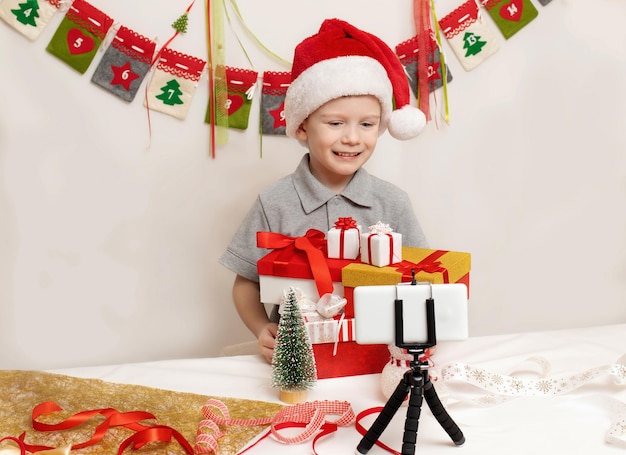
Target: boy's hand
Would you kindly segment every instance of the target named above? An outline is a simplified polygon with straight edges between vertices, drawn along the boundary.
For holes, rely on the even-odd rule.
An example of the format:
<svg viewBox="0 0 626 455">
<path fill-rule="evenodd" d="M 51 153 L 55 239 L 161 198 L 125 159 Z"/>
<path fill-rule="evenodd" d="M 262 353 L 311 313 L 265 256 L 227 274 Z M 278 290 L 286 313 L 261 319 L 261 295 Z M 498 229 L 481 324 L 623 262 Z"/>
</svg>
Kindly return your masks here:
<svg viewBox="0 0 626 455">
<path fill-rule="evenodd" d="M 258 336 L 258 341 L 259 351 L 261 355 L 265 358 L 268 363 L 272 363 L 273 352 L 275 345 L 275 340 L 277 332 L 278 325 L 275 323 L 269 323 L 262 329 Z"/>
</svg>

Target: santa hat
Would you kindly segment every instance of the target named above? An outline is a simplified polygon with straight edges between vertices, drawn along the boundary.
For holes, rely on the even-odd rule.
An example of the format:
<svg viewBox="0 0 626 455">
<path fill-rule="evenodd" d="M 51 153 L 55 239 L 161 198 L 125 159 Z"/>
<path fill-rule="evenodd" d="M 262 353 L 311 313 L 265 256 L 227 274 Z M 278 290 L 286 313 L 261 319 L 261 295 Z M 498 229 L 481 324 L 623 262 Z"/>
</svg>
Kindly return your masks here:
<svg viewBox="0 0 626 455">
<path fill-rule="evenodd" d="M 287 136 L 293 137 L 304 120 L 313 112 L 328 101 L 344 96 L 357 95 L 373 95 L 379 100 L 382 110 L 380 133 L 387 129 L 394 138 L 404 140 L 417 136 L 425 126 L 426 120 L 424 114 L 418 109 L 410 105 L 410 93 L 408 81 L 403 66 L 394 52 L 379 38 L 338 19 L 327 19 L 322 24 L 318 33 L 305 39 L 296 47 L 291 72 L 292 81 L 286 93 L 284 110 Z"/>
</svg>

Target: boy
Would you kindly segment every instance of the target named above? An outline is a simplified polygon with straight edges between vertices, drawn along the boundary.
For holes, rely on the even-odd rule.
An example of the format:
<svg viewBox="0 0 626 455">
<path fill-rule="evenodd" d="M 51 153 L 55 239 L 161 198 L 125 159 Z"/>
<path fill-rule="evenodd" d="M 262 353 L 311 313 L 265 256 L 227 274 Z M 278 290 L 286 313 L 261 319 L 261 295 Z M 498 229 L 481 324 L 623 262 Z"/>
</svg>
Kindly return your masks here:
<svg viewBox="0 0 626 455">
<path fill-rule="evenodd" d="M 362 167 L 372 155 L 379 135 L 387 129 L 396 139 L 408 139 L 419 134 L 425 124 L 425 117 L 419 110 L 411 106 L 408 82 L 401 63 L 391 49 L 378 38 L 338 19 L 330 19 L 323 22 L 318 33 L 306 39 L 296 47 L 291 74 L 292 80 L 286 95 L 284 110 L 287 136 L 295 138 L 308 149 L 294 173 L 281 179 L 261 193 L 246 216 L 219 263 L 237 273 L 233 287 L 233 299 L 239 315 L 247 327 L 257 337 L 260 353 L 271 363 L 277 326 L 276 321 L 269 318 L 260 300 L 256 262 L 270 251 L 256 247 L 256 232 L 280 232 L 289 236 L 303 236 L 310 227 L 326 233 L 339 217 L 351 217 L 365 228 L 382 220 L 403 235 L 403 246 L 427 247 L 424 235 L 415 216 L 407 193 L 389 183 L 368 174 Z"/>
</svg>

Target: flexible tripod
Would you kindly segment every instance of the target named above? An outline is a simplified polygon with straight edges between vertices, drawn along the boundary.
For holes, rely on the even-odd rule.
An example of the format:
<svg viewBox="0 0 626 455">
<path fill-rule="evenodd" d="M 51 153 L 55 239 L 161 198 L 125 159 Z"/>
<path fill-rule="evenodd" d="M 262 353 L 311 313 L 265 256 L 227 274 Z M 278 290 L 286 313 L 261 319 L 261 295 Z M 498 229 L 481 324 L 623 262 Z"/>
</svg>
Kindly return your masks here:
<svg viewBox="0 0 626 455">
<path fill-rule="evenodd" d="M 408 406 L 403 435 L 402 455 L 414 455 L 422 403 L 424 398 L 436 419 L 457 446 L 462 445 L 465 441 L 464 435 L 449 415 L 443 406 L 430 380 L 427 360 L 421 360 L 426 349 L 436 345 L 435 317 L 434 302 L 431 291 L 431 297 L 426 300 L 427 325 L 428 339 L 425 344 L 408 345 L 404 343 L 402 312 L 402 300 L 395 299 L 396 346 L 406 349 L 413 357 L 410 366 L 375 421 L 357 446 L 358 453 L 366 454 L 378 439 L 410 392 Z M 412 284 L 416 284 L 414 279 Z"/>
</svg>

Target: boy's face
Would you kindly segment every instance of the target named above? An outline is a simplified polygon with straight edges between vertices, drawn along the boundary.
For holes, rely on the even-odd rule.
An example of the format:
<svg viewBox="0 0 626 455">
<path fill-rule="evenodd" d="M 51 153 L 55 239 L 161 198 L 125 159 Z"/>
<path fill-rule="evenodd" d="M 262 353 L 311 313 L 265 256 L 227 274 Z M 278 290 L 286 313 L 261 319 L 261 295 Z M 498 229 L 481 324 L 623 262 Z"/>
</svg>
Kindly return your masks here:
<svg viewBox="0 0 626 455">
<path fill-rule="evenodd" d="M 310 169 L 314 176 L 323 184 L 337 192 L 341 191 L 350 180 L 352 176 L 359 168 L 365 164 L 372 154 L 378 139 L 381 113 L 381 107 L 377 98 L 369 95 L 363 96 L 350 96 L 334 99 L 324 104 L 310 115 L 296 132 L 296 138 L 306 143 L 310 153 Z"/>
</svg>

